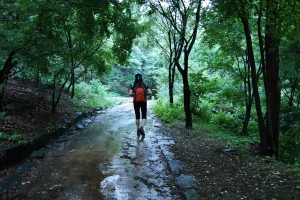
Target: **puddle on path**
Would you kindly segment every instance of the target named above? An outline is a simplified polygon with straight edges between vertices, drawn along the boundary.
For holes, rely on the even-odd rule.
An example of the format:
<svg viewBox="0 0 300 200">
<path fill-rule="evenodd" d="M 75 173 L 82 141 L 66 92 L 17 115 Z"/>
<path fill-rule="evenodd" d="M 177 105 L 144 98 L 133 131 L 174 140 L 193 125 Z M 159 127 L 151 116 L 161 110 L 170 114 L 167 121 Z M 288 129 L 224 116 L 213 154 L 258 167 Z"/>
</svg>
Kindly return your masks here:
<svg viewBox="0 0 300 200">
<path fill-rule="evenodd" d="M 163 143 L 172 143 L 172 140 L 164 140 L 162 135 L 154 125 L 151 115 L 151 109 L 148 109 L 147 123 L 145 129 L 146 135 L 144 139 L 137 139 L 135 125 L 133 107 L 132 103 L 125 103 L 108 110 L 95 118 L 93 124 L 84 131 L 73 136 L 58 153 L 49 154 L 50 159 L 43 165 L 33 173 L 35 177 L 26 182 L 26 177 L 19 192 L 24 199 L 66 199 L 70 200 L 85 199 L 114 199 L 118 200 L 137 199 L 181 199 L 174 184 L 174 177 L 168 168 L 167 160 L 162 152 L 162 147 Z"/>
</svg>

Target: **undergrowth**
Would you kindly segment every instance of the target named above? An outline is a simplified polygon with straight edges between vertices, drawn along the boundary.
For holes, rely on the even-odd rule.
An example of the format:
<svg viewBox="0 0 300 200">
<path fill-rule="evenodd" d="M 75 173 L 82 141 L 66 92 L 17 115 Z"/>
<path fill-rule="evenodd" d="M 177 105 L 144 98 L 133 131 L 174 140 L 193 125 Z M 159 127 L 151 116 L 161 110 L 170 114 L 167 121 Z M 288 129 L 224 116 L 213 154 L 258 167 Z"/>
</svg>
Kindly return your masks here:
<svg viewBox="0 0 300 200">
<path fill-rule="evenodd" d="M 196 137 L 200 137 L 210 139 L 214 139 L 222 141 L 227 143 L 227 146 L 239 151 L 243 153 L 245 158 L 250 157 L 250 146 L 254 144 L 259 144 L 260 141 L 258 133 L 251 133 L 246 136 L 241 136 L 239 133 L 239 128 L 234 120 L 233 116 L 228 116 L 221 114 L 220 116 L 212 115 L 212 119 L 204 118 L 193 115 L 193 129 L 185 131 L 190 134 L 192 134 Z M 185 118 L 184 111 L 184 107 L 176 105 L 171 106 L 167 104 L 162 103 L 158 101 L 158 102 L 153 105 L 153 109 L 155 113 L 163 122 L 165 126 L 175 126 L 181 128 L 183 128 L 185 124 L 178 121 L 184 122 Z M 291 163 L 284 159 L 280 160 L 276 160 L 269 157 L 265 158 L 270 162 L 276 162 L 290 165 L 292 167 L 296 170 L 300 172 L 298 164 L 298 161 Z M 292 147 L 296 148 L 297 144 L 294 140 L 294 143 L 281 140 L 286 144 L 290 145 L 285 145 L 285 149 L 282 149 L 282 153 L 287 154 L 286 148 Z M 298 157 L 296 155 L 295 159 Z M 295 154 L 297 154 L 295 150 Z"/>
<path fill-rule="evenodd" d="M 97 108 L 104 109 L 110 106 L 114 105 L 114 102 L 107 92 L 109 88 L 108 87 L 103 85 L 98 81 L 94 79 L 88 83 L 82 82 L 76 85 L 75 90 L 75 96 L 80 99 L 83 107 L 92 108 Z"/>
</svg>

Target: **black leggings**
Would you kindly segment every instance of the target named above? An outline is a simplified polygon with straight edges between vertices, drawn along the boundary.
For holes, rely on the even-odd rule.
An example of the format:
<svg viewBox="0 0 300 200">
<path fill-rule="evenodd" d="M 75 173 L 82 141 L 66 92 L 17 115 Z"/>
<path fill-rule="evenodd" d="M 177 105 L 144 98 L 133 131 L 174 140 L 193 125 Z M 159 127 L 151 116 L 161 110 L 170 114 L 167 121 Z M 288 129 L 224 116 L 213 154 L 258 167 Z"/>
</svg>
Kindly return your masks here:
<svg viewBox="0 0 300 200">
<path fill-rule="evenodd" d="M 137 102 L 133 103 L 134 105 L 134 107 L 136 119 L 140 119 L 140 110 L 142 113 L 142 119 L 146 119 L 147 117 L 147 102 Z"/>
</svg>

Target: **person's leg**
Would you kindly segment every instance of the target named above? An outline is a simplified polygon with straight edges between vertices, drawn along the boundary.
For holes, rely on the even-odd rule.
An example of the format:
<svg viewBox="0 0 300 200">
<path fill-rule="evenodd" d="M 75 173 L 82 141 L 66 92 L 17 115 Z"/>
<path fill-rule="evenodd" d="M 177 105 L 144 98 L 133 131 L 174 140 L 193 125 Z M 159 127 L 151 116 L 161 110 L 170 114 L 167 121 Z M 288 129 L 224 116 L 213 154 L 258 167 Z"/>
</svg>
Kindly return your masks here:
<svg viewBox="0 0 300 200">
<path fill-rule="evenodd" d="M 140 104 L 138 103 L 134 103 L 135 116 L 136 120 L 137 134 L 139 137 L 140 133 L 140 129 L 139 131 L 140 125 Z"/>
<path fill-rule="evenodd" d="M 138 119 L 136 119 L 136 124 L 137 130 L 140 126 L 140 120 Z"/>
<path fill-rule="evenodd" d="M 146 118 L 143 118 L 141 122 L 141 125 L 143 128 L 146 122 Z"/>
<path fill-rule="evenodd" d="M 141 107 L 142 117 L 141 125 L 140 130 L 141 130 L 143 135 L 145 134 L 144 131 L 143 126 L 144 128 L 147 118 L 147 104 L 145 103 L 143 103 Z"/>
</svg>

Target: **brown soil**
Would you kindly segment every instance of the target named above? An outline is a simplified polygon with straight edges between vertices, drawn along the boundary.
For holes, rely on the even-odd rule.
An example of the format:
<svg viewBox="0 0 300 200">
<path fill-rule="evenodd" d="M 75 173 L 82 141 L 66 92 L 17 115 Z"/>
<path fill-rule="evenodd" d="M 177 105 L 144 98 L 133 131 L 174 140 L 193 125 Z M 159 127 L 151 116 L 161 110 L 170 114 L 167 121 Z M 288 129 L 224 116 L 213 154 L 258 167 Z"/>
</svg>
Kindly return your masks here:
<svg viewBox="0 0 300 200">
<path fill-rule="evenodd" d="M 280 164 L 273 159 L 268 159 L 260 155 L 253 155 L 253 152 L 247 149 L 243 150 L 235 150 L 227 152 L 223 149 L 228 149 L 227 144 L 223 142 L 213 139 L 208 139 L 202 136 L 210 133 L 193 133 L 182 128 L 173 127 L 166 130 L 175 139 L 175 144 L 171 150 L 175 155 L 176 159 L 185 164 L 184 174 L 192 175 L 200 181 L 200 187 L 195 190 L 200 194 L 201 199 L 240 199 L 283 200 L 300 199 L 300 176 L 291 168 Z"/>
<path fill-rule="evenodd" d="M 300 180 L 296 173 L 290 168 L 259 155 L 257 156 L 253 155 L 246 150 L 236 150 L 224 153 L 223 148 L 227 147 L 226 143 L 212 139 L 206 139 L 201 135 L 210 133 L 198 133 L 196 137 L 191 131 L 187 132 L 184 128 L 173 127 L 165 130 L 175 139 L 176 144 L 172 146 L 171 151 L 175 153 L 175 158 L 185 164 L 184 174 L 191 175 L 198 179 L 201 187 L 195 189 L 200 196 L 200 199 L 270 199 L 300 199 Z M 9 83 L 10 87 L 6 89 L 5 95 L 3 103 L 6 113 L 2 123 L 1 131 L 7 134 L 12 134 L 17 133 L 22 135 L 22 139 L 28 139 L 33 136 L 37 132 L 41 132 L 53 129 L 57 124 L 61 123 L 70 118 L 75 114 L 72 103 L 63 98 L 59 104 L 55 115 L 51 114 L 51 103 L 49 91 L 38 89 L 31 84 L 14 80 Z M 16 165 L 1 171 L 0 179 L 15 169 Z M 13 143 L 17 141 L 1 139 L 0 144 L 1 148 Z"/>
<path fill-rule="evenodd" d="M 52 114 L 52 109 L 51 90 L 35 87 L 33 84 L 19 80 L 10 80 L 6 89 L 5 88 L 2 108 L 4 116 L 1 122 L 1 132 L 7 135 L 6 137 L 0 139 L 0 148 L 6 147 L 21 140 L 27 140 L 34 136 L 37 133 L 39 133 L 53 130 L 58 124 L 62 124 L 66 120 L 71 119 L 76 113 L 73 103 L 66 100 L 63 95 L 57 107 L 55 114 Z M 19 137 L 14 138 L 13 135 L 21 135 L 21 138 Z"/>
</svg>

